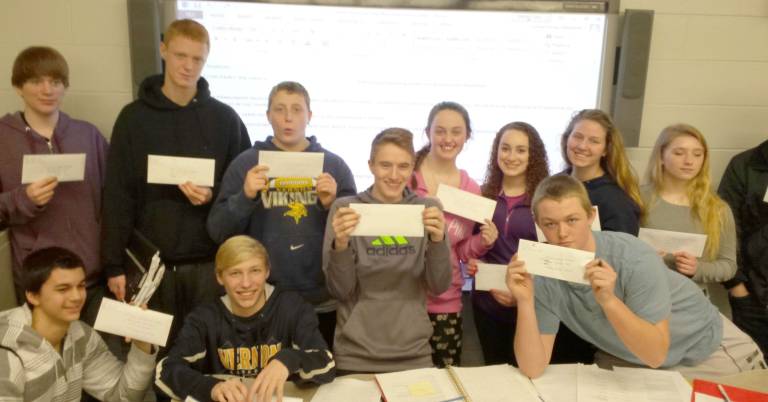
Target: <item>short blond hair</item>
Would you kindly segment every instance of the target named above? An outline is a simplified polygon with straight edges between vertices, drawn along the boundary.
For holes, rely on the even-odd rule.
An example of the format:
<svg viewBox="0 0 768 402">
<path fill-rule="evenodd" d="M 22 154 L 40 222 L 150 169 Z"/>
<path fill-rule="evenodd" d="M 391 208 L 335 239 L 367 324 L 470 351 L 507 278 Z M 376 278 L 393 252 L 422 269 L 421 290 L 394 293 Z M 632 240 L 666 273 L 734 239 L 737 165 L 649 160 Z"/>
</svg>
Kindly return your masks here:
<svg viewBox="0 0 768 402">
<path fill-rule="evenodd" d="M 558 175 L 548 177 L 542 180 L 535 190 L 531 203 L 534 216 L 537 216 L 537 208 L 539 203 L 547 198 L 559 202 L 565 198 L 572 197 L 576 197 L 588 216 L 592 216 L 593 210 L 588 194 L 583 184 L 578 180 L 569 175 Z"/>
<path fill-rule="evenodd" d="M 246 235 L 238 235 L 227 239 L 219 248 L 216 254 L 215 261 L 215 273 L 219 275 L 230 268 L 255 257 L 262 259 L 268 270 L 270 268 L 269 257 L 266 249 L 260 242 Z"/>
<path fill-rule="evenodd" d="M 174 21 L 168 26 L 163 35 L 163 42 L 167 47 L 172 39 L 178 36 L 182 36 L 197 42 L 204 43 L 210 51 L 210 43 L 209 34 L 206 28 L 202 24 L 190 19 L 180 19 Z"/>
</svg>

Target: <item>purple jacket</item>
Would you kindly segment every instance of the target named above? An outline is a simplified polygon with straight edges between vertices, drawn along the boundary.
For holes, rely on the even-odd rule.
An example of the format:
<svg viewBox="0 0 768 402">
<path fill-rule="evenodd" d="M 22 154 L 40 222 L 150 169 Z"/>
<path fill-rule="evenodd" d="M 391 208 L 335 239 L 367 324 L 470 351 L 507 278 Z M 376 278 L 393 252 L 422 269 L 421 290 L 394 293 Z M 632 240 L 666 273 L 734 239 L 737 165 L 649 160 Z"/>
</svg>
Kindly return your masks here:
<svg viewBox="0 0 768 402">
<path fill-rule="evenodd" d="M 497 204 L 494 212 L 493 221 L 499 231 L 499 235 L 493 246 L 482 258 L 483 262 L 497 264 L 507 264 L 513 255 L 517 252 L 519 239 L 537 240 L 533 217 L 530 202 L 528 197 L 517 203 L 508 214 L 506 199 L 500 194 L 497 198 Z M 488 291 L 472 291 L 472 301 L 475 306 L 492 315 L 501 321 L 507 321 L 510 314 L 514 314 L 515 309 L 502 306 L 495 301 Z"/>
<path fill-rule="evenodd" d="M 97 281 L 99 276 L 101 191 L 103 185 L 106 155 L 108 144 L 96 127 L 89 123 L 73 119 L 61 112 L 49 146 L 45 138 L 26 125 L 19 112 L 6 115 L 0 119 L 0 208 L 0 223 L 9 227 L 15 283 L 19 281 L 18 271 L 24 258 L 33 251 L 44 247 L 57 246 L 67 248 L 81 257 L 85 265 L 88 286 Z M 85 180 L 80 182 L 61 182 L 54 191 L 54 196 L 47 205 L 37 208 L 26 195 L 25 186 L 21 184 L 23 154 L 86 153 Z"/>
</svg>

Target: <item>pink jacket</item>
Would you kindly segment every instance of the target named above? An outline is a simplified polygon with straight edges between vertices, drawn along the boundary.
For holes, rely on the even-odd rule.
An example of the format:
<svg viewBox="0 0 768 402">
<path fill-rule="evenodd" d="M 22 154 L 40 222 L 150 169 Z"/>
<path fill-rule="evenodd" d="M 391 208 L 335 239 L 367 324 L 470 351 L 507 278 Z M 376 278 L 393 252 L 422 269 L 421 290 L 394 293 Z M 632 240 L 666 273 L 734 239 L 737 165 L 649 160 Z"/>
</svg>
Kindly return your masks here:
<svg viewBox="0 0 768 402">
<path fill-rule="evenodd" d="M 466 262 L 470 259 L 478 258 L 484 254 L 491 246 L 483 246 L 481 234 L 472 235 L 475 222 L 457 216 L 450 213 L 445 213 L 445 225 L 449 240 L 452 269 L 452 280 L 451 285 L 447 291 L 438 295 L 429 294 L 427 307 L 429 313 L 456 313 L 462 311 L 461 290 L 464 282 L 460 268 L 460 262 Z M 480 186 L 462 169 L 459 189 L 480 195 Z M 426 184 L 421 173 L 417 171 L 414 175 L 417 185 L 414 191 L 420 196 L 429 196 Z"/>
</svg>

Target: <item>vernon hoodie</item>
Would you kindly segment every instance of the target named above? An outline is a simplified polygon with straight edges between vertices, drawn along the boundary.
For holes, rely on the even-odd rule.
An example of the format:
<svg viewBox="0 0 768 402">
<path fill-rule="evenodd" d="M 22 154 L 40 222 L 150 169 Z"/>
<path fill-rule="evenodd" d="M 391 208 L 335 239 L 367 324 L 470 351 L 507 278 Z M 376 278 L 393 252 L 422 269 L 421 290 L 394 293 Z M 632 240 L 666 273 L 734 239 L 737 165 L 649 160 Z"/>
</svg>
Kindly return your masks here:
<svg viewBox="0 0 768 402">
<path fill-rule="evenodd" d="M 174 399 L 183 400 L 189 396 L 199 401 L 210 401 L 211 390 L 221 380 L 210 376 L 216 374 L 255 378 L 273 358 L 285 365 L 290 374 L 288 380 L 321 384 L 332 381 L 335 376 L 335 364 L 326 344 L 318 329 L 318 322 L 312 307 L 295 292 L 283 292 L 266 284 L 266 304 L 252 317 L 240 317 L 233 315 L 227 294 L 217 301 L 199 306 L 185 320 L 184 327 L 167 357 L 158 363 L 156 373 L 156 386 Z"/>
<path fill-rule="evenodd" d="M 0 208 L 0 226 L 9 226 L 15 284 L 20 288 L 20 271 L 23 259 L 37 249 L 54 246 L 64 247 L 77 254 L 84 262 L 88 286 L 93 285 L 99 280 L 101 271 L 99 258 L 100 248 L 101 192 L 105 177 L 108 144 L 95 126 L 87 122 L 70 118 L 67 114 L 60 112 L 59 118 L 50 141 L 27 125 L 20 112 L 5 115 L 0 121 Z M 75 182 L 60 182 L 54 191 L 54 196 L 45 206 L 37 207 L 26 195 L 26 185 L 21 184 L 23 157 L 27 154 L 59 154 L 64 153 L 86 153 L 84 180 Z"/>
<path fill-rule="evenodd" d="M 217 196 L 223 175 L 230 162 L 251 145 L 246 128 L 234 110 L 227 105 L 211 97 L 205 78 L 199 78 L 196 96 L 187 106 L 181 106 L 168 99 L 161 90 L 164 80 L 162 74 L 145 79 L 141 86 L 138 99 L 124 107 L 115 122 L 107 164 L 107 178 L 104 193 L 104 229 L 103 258 L 105 272 L 111 277 L 123 274 L 124 250 L 135 228 L 158 247 L 165 264 L 181 264 L 212 260 L 217 247 L 207 234 L 205 224 L 212 202 L 198 206 L 192 205 L 176 185 L 147 184 L 147 160 L 149 154 L 215 159 L 213 199 Z"/>
<path fill-rule="evenodd" d="M 337 366 L 344 370 L 367 372 L 389 372 L 432 366 L 432 352 L 429 342 L 433 329 L 427 313 L 427 293 L 441 294 L 451 285 L 451 267 L 448 235 L 439 243 L 431 242 L 426 232 L 424 237 L 384 236 L 355 236 L 350 239 L 349 248 L 336 252 L 332 247 L 335 237 L 332 222 L 328 221 L 323 248 L 323 266 L 329 291 L 338 302 L 334 347 Z M 339 209 L 352 203 L 382 203 L 374 198 L 370 189 L 355 196 L 338 199 L 331 207 L 330 217 Z M 432 198 L 422 198 L 405 188 L 402 200 L 397 204 L 435 206 L 440 207 L 439 201 Z"/>
<path fill-rule="evenodd" d="M 218 244 L 235 235 L 246 234 L 262 242 L 269 252 L 271 271 L 269 281 L 282 289 L 298 291 L 306 300 L 316 306 L 330 300 L 322 270 L 322 246 L 328 211 L 317 200 L 315 179 L 310 178 L 270 179 L 268 191 L 262 192 L 252 200 L 246 197 L 243 190 L 243 184 L 248 171 L 259 163 L 259 151 L 282 151 L 272 143 L 273 136 L 269 136 L 265 141 L 257 141 L 252 148 L 244 152 L 235 159 L 225 173 L 221 190 L 208 218 L 208 233 Z M 307 138 L 309 145 L 303 152 L 320 152 L 324 154 L 323 171 L 332 175 L 337 183 L 337 198 L 354 195 L 356 190 L 353 176 L 347 164 L 337 155 L 322 148 L 314 136 Z"/>
</svg>

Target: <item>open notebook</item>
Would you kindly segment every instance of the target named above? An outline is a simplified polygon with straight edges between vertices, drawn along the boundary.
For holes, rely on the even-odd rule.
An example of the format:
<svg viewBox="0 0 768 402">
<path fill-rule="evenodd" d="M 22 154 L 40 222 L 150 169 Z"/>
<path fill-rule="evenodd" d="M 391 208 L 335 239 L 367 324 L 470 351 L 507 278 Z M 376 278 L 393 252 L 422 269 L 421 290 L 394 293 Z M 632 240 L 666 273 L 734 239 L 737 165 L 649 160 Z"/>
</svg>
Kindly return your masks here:
<svg viewBox="0 0 768 402">
<path fill-rule="evenodd" d="M 530 381 L 512 366 L 504 364 L 480 367 L 452 367 L 448 369 L 427 368 L 375 375 L 376 381 L 386 402 L 446 402 L 450 401 L 483 402 L 540 402 L 535 389 Z"/>
</svg>

